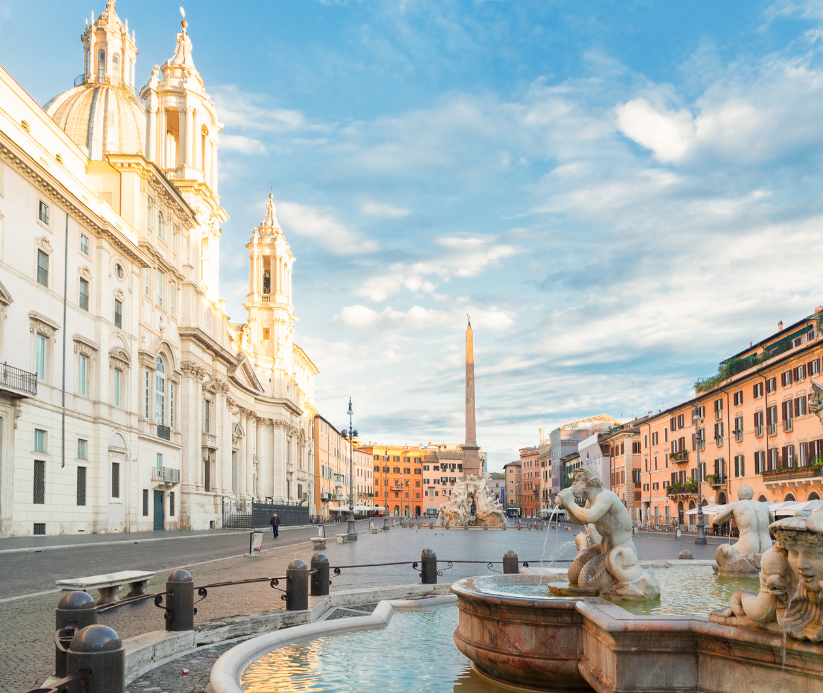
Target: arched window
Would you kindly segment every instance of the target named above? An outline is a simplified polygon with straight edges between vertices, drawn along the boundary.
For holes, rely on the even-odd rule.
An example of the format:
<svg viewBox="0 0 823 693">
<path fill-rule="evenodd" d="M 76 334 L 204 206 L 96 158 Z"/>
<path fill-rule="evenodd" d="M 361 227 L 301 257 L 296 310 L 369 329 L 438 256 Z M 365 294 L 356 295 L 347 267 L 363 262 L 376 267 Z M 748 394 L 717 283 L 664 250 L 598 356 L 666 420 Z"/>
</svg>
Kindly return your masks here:
<svg viewBox="0 0 823 693">
<path fill-rule="evenodd" d="M 114 85 L 119 85 L 120 79 L 120 58 L 119 54 L 115 53 L 112 58 L 113 63 L 112 70 L 112 78 L 111 80 Z"/>
<path fill-rule="evenodd" d="M 784 502 L 794 502 L 795 500 L 794 496 L 792 494 L 788 494 L 783 498 Z"/>
<path fill-rule="evenodd" d="M 158 210 L 157 217 L 157 233 L 158 239 L 164 239 L 164 221 L 162 211 Z"/>
<path fill-rule="evenodd" d="M 156 362 L 155 381 L 155 417 L 157 425 L 165 425 L 165 406 L 166 386 L 165 363 L 162 355 L 158 355 Z"/>
<path fill-rule="evenodd" d="M 106 71 L 106 55 L 105 50 L 100 50 L 98 53 L 98 79 L 101 81 L 105 79 Z"/>
<path fill-rule="evenodd" d="M 809 495 L 808 499 L 809 501 L 814 500 L 820 500 L 820 496 L 815 492 L 813 492 Z"/>
</svg>

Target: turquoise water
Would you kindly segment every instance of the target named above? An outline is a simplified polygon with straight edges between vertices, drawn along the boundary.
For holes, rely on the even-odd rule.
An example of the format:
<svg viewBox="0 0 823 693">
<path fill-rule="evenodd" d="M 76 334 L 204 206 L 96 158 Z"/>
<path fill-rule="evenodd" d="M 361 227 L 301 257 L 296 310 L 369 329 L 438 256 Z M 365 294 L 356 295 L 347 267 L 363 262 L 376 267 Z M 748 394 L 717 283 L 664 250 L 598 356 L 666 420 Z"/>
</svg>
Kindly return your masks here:
<svg viewBox="0 0 823 693">
<path fill-rule="evenodd" d="M 241 686 L 246 693 L 272 693 L 277 690 L 295 693 L 336 692 L 425 693 L 503 693 L 507 690 L 485 681 L 472 670 L 469 660 L 457 650 L 452 637 L 458 623 L 458 608 L 444 607 L 415 612 L 395 612 L 387 628 L 317 638 L 310 641 L 274 650 L 251 663 L 241 676 Z"/>
<path fill-rule="evenodd" d="M 695 565 L 672 568 L 654 568 L 652 571 L 660 584 L 661 596 L 659 600 L 640 602 L 625 600 L 614 600 L 615 604 L 635 615 L 706 615 L 715 609 L 727 607 L 734 592 L 740 589 L 748 589 L 755 592 L 759 591 L 759 582 L 757 578 L 733 578 L 716 576 L 710 566 Z M 485 591 L 526 596 L 549 596 L 548 585 L 519 585 L 492 587 Z M 566 586 L 569 583 L 553 583 Z"/>
</svg>

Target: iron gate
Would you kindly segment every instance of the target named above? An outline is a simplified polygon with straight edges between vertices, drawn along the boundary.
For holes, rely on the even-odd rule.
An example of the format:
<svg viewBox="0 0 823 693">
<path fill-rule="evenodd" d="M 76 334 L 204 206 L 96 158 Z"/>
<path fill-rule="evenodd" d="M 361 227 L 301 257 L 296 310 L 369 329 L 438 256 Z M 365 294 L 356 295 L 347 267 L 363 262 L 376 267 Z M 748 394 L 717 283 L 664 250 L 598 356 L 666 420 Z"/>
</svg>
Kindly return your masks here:
<svg viewBox="0 0 823 693">
<path fill-rule="evenodd" d="M 253 501 L 240 501 L 224 500 L 222 506 L 223 528 L 236 529 L 268 528 L 271 517 L 275 512 L 278 516 L 281 526 L 310 525 L 310 517 L 308 504 L 268 503 Z"/>
</svg>

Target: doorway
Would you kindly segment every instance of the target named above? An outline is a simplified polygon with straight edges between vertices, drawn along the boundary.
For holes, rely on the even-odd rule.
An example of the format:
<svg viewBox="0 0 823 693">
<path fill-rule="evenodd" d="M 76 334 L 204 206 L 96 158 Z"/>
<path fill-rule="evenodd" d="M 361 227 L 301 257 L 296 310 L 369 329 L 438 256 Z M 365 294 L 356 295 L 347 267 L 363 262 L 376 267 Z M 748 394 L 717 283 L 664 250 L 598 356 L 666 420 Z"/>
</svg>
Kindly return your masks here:
<svg viewBox="0 0 823 693">
<path fill-rule="evenodd" d="M 154 493 L 154 531 L 164 531 L 164 495 L 163 491 L 155 490 Z"/>
</svg>

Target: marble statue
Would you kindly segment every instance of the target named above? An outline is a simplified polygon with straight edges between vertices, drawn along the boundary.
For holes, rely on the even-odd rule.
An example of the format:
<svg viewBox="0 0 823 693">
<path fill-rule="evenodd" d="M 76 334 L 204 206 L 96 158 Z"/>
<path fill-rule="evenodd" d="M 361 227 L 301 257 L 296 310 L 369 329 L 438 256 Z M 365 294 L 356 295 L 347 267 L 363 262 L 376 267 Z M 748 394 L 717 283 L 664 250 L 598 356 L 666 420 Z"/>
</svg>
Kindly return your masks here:
<svg viewBox="0 0 823 693">
<path fill-rule="evenodd" d="M 809 408 L 810 412 L 817 415 L 822 423 L 823 421 L 823 386 L 812 380 L 811 383 L 812 387 L 812 391 L 809 397 Z"/>
<path fill-rule="evenodd" d="M 714 611 L 709 617 L 711 621 L 746 627 L 757 626 L 784 633 L 798 639 L 823 642 L 823 510 L 809 515 L 785 518 L 772 523 L 769 527 L 775 538 L 775 544 L 761 555 L 760 590 L 757 594 L 748 590 L 739 590 L 732 596 L 729 609 Z"/>
<path fill-rule="evenodd" d="M 730 518 L 734 520 L 739 530 L 739 540 L 734 544 L 722 544 L 716 549 L 715 558 L 717 564 L 714 568 L 716 574 L 724 576 L 757 575 L 760 571 L 761 555 L 773 546 L 769 531 L 769 525 L 774 521 L 774 517 L 766 504 L 753 500 L 754 492 L 750 486 L 744 485 L 738 489 L 738 501 L 727 505 L 721 511 L 712 521 L 714 525 L 721 525 Z"/>
<path fill-rule="evenodd" d="M 495 527 L 505 525 L 503 509 L 501 504 L 488 487 L 489 475 L 485 474 L 477 476 L 472 475 L 459 478 L 448 500 L 440 506 L 440 520 L 443 525 L 448 524 L 458 526 L 481 526 L 485 525 Z"/>
<path fill-rule="evenodd" d="M 572 486 L 561 491 L 556 498 L 556 506 L 565 509 L 576 525 L 591 524 L 601 540 L 595 545 L 589 540 L 596 535 L 592 532 L 587 532 L 586 548 L 581 550 L 570 566 L 568 573 L 570 587 L 568 591 L 572 596 L 577 588 L 580 594 L 595 594 L 599 596 L 642 601 L 659 598 L 660 594 L 659 584 L 652 573 L 644 570 L 638 565 L 637 552 L 632 539 L 632 521 L 626 508 L 615 493 L 602 487 L 602 479 L 594 467 L 582 467 L 574 470 L 574 482 Z M 586 499 L 585 507 L 578 506 L 574 497 Z"/>
</svg>

